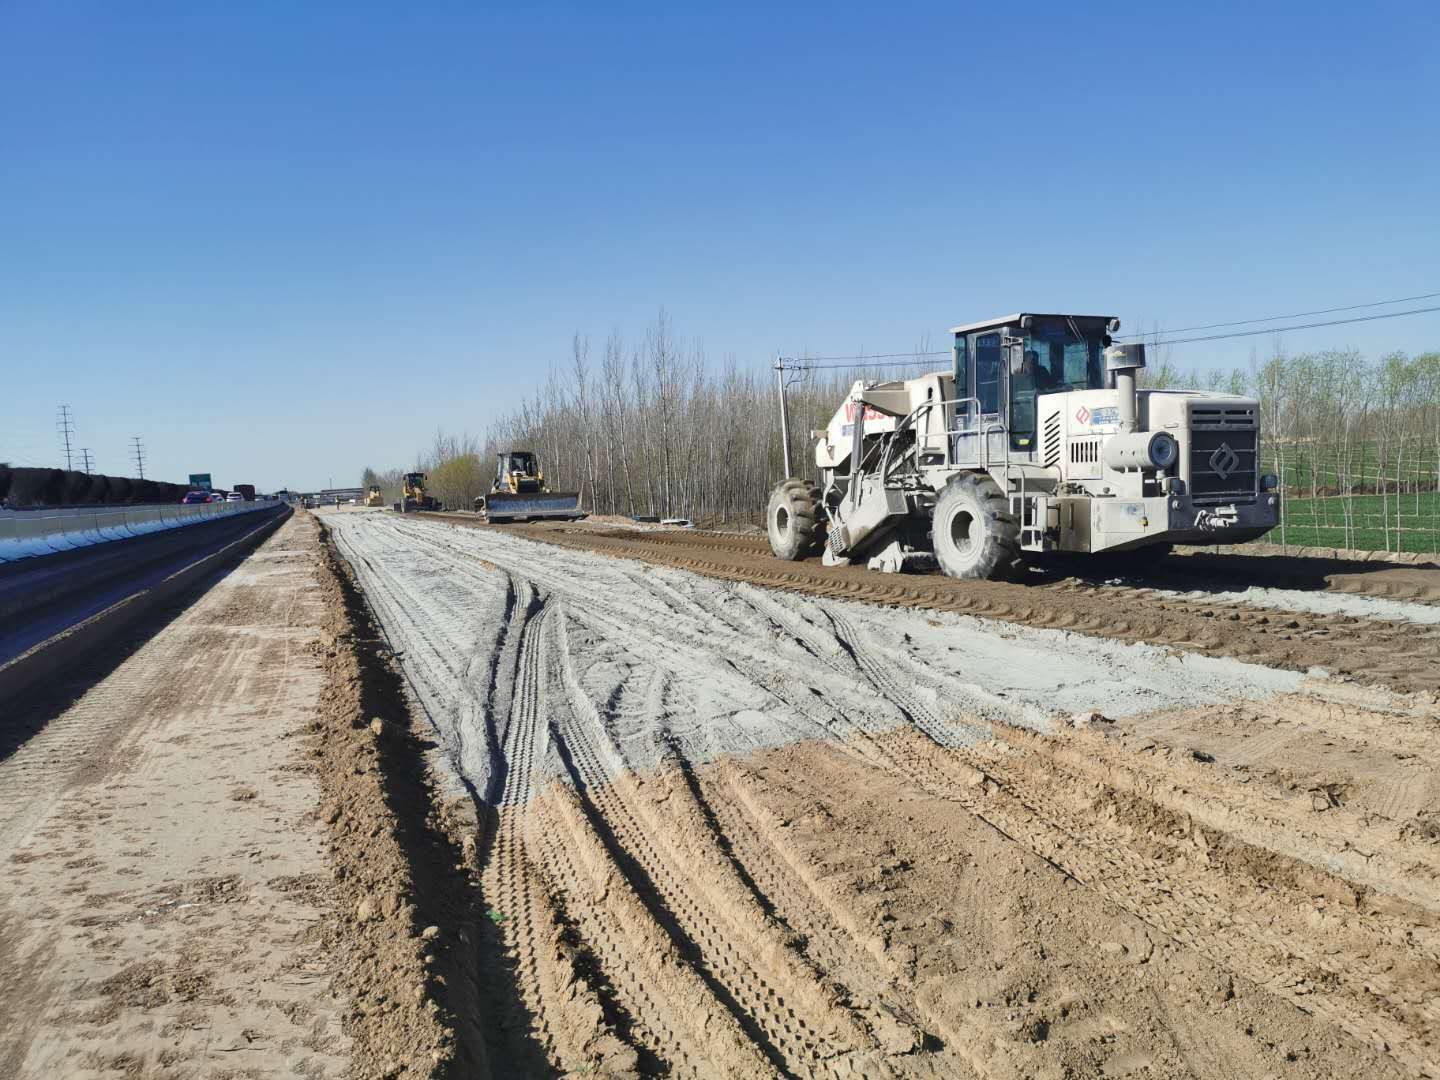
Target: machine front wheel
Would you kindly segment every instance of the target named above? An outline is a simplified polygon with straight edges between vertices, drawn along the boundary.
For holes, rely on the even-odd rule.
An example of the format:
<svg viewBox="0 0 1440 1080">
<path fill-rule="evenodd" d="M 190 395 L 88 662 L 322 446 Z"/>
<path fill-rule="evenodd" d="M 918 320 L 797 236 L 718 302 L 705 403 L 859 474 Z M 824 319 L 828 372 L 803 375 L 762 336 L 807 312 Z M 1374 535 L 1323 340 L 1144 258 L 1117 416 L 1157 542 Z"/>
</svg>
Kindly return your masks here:
<svg viewBox="0 0 1440 1080">
<path fill-rule="evenodd" d="M 767 505 L 767 530 L 773 554 L 782 559 L 796 561 L 817 551 L 823 539 L 823 518 L 818 487 L 799 479 L 793 478 L 781 482 L 773 491 Z"/>
<path fill-rule="evenodd" d="M 1015 576 L 1023 565 L 1019 539 L 1019 526 L 1010 510 L 1008 501 L 994 481 L 986 475 L 968 473 L 952 477 L 936 500 L 933 519 L 933 548 L 941 570 L 949 577 L 975 579 L 1002 579 Z"/>
</svg>

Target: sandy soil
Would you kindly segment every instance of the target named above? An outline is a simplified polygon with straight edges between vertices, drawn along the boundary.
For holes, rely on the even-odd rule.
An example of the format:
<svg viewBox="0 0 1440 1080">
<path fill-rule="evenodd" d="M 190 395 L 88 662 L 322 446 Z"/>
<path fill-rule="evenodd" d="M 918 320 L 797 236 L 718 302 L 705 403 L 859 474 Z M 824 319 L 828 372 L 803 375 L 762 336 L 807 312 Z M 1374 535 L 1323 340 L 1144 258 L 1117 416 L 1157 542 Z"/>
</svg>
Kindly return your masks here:
<svg viewBox="0 0 1440 1080">
<path fill-rule="evenodd" d="M 458 925 L 478 972 L 455 1039 L 479 1074 L 982 1076 L 1431 1076 L 1440 1074 L 1440 830 L 1433 815 L 1440 715 L 1433 700 L 1435 643 L 1424 627 L 1310 613 L 1277 624 L 1273 610 L 1154 595 L 1142 588 L 1071 580 L 1032 588 L 911 580 L 760 565 L 741 538 L 618 535 L 605 530 L 460 528 L 385 514 L 325 514 L 437 743 L 435 763 L 473 793 L 478 816 L 466 856 L 485 919 Z M 844 595 L 899 602 L 903 608 L 845 602 Z"/>
<path fill-rule="evenodd" d="M 314 520 L 301 514 L 193 603 L 164 613 L 48 695 L 3 718 L 7 727 L 36 732 L 0 764 L 0 1077 L 235 1077 L 429 1074 L 452 1058 L 447 1027 L 428 991 L 423 915 L 408 900 L 412 878 L 392 831 L 395 819 L 374 763 L 378 739 L 369 726 L 349 621 L 336 580 L 324 563 Z M 356 914 L 367 899 L 375 911 Z"/>
<path fill-rule="evenodd" d="M 754 538 L 588 525 L 461 528 L 440 520 L 350 509 L 300 515 L 193 602 L 161 614 L 0 724 L 0 1077 L 521 1076 L 1440 1077 L 1440 632 L 1431 619 L 1436 570 L 1350 583 L 1297 564 L 1268 582 L 1228 556 L 1188 556 L 1158 578 L 1114 581 L 1039 574 L 1030 585 L 991 585 L 774 563 Z"/>
<path fill-rule="evenodd" d="M 312 933 L 325 911 L 304 885 L 322 859 L 321 830 L 308 818 L 319 790 L 294 764 L 294 742 L 323 680 L 320 666 L 304 649 L 317 633 L 324 609 L 312 593 L 314 550 L 301 542 L 300 526 L 293 522 L 0 765 L 0 855 L 6 864 L 0 939 L 4 968 L 0 1072 L 35 1077 L 103 1075 L 115 1071 L 255 1069 L 265 1073 L 338 1074 L 348 1055 L 339 1002 L 326 991 L 334 969 Z"/>
</svg>

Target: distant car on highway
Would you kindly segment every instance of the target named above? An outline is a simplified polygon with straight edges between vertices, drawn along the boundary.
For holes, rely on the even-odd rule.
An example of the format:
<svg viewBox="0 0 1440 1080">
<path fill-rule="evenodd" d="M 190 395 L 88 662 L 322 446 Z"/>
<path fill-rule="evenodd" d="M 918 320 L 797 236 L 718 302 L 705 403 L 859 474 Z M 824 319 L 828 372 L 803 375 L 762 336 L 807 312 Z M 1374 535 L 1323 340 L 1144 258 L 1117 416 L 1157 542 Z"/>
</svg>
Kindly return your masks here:
<svg viewBox="0 0 1440 1080">
<path fill-rule="evenodd" d="M 211 501 L 210 493 L 203 491 L 189 491 L 181 500 L 182 505 L 201 504 L 207 503 Z"/>
<path fill-rule="evenodd" d="M 225 501 L 228 502 L 241 502 L 245 501 L 244 496 L 238 492 L 231 492 L 226 496 Z"/>
</svg>

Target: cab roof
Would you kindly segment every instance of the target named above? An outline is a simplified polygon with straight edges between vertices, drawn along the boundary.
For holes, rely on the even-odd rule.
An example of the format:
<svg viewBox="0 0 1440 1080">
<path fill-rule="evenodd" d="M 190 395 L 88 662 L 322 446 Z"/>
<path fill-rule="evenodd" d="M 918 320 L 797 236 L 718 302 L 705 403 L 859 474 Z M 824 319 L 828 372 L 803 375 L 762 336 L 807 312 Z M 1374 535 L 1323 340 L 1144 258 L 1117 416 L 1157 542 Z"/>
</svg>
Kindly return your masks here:
<svg viewBox="0 0 1440 1080">
<path fill-rule="evenodd" d="M 1107 324 L 1116 317 L 1108 315 L 1088 315 L 1053 313 L 1023 313 L 1023 312 L 988 320 L 954 327 L 948 332 L 955 334 L 966 334 L 1018 324 L 1023 318 L 1064 318 L 1104 320 Z"/>
</svg>

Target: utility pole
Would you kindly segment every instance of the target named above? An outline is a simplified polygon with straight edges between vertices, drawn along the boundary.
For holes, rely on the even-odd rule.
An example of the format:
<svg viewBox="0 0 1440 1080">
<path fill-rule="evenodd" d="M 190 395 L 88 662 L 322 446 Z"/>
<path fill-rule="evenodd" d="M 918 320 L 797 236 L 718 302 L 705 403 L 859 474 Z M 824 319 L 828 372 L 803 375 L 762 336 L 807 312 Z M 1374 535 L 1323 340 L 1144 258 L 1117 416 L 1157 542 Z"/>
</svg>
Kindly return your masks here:
<svg viewBox="0 0 1440 1080">
<path fill-rule="evenodd" d="M 132 437 L 132 453 L 135 461 L 135 465 L 138 479 L 144 480 L 144 473 L 143 469 L 144 461 L 144 448 L 140 436 L 136 435 Z"/>
<path fill-rule="evenodd" d="M 777 390 L 780 410 L 782 445 L 784 479 L 791 479 L 791 468 L 788 409 L 784 379 L 785 363 L 784 358 L 777 357 L 774 366 L 777 373 Z"/>
<path fill-rule="evenodd" d="M 68 404 L 62 404 L 59 408 L 59 414 L 57 418 L 57 430 L 60 434 L 64 449 L 67 471 L 73 470 L 72 439 L 74 432 L 74 424 Z"/>
<path fill-rule="evenodd" d="M 88 475 L 92 472 L 92 461 L 90 448 L 82 448 L 80 452 L 82 456 L 82 471 Z"/>
</svg>

